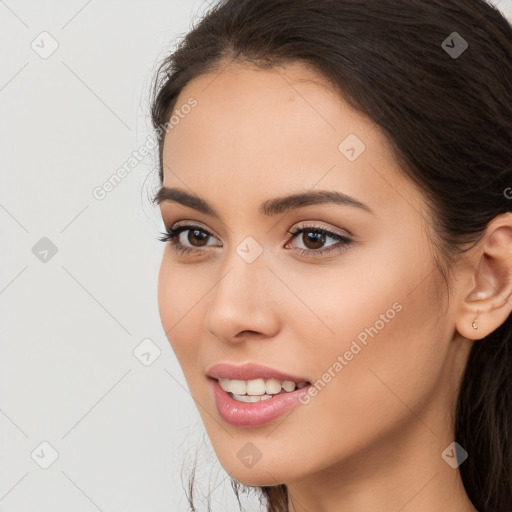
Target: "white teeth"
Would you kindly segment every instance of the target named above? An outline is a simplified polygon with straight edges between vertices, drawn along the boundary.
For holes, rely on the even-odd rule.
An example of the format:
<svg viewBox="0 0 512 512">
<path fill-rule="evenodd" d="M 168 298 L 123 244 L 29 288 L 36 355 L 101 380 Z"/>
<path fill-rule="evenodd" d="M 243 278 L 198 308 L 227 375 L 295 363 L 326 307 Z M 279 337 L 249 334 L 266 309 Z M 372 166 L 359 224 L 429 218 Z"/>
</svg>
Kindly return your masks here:
<svg viewBox="0 0 512 512">
<path fill-rule="evenodd" d="M 219 383 L 222 389 L 229 392 L 230 387 L 230 379 L 223 378 L 219 378 Z"/>
<path fill-rule="evenodd" d="M 300 389 L 307 385 L 307 381 L 297 382 L 286 380 L 282 382 L 273 378 L 266 380 L 262 378 L 247 380 L 220 378 L 219 383 L 223 390 L 234 395 L 245 397 L 242 401 L 260 401 L 251 399 L 247 400 L 247 397 L 264 397 L 261 399 L 266 399 L 273 395 L 281 393 L 282 391 L 289 392 L 294 391 L 296 387 Z"/>
<path fill-rule="evenodd" d="M 283 389 L 288 392 L 290 392 L 294 390 L 295 389 L 295 385 L 296 383 L 292 381 L 283 381 L 282 384 Z"/>
<path fill-rule="evenodd" d="M 232 394 L 232 398 L 239 401 L 246 402 L 257 402 L 265 400 L 272 398 L 270 395 L 266 395 L 266 394 L 260 396 L 242 395 Z"/>
<path fill-rule="evenodd" d="M 265 386 L 266 388 L 265 380 L 261 378 L 253 380 L 251 380 L 247 381 L 246 389 L 246 393 L 249 395 L 261 395 L 265 394 Z"/>
<path fill-rule="evenodd" d="M 242 395 L 246 394 L 247 383 L 243 380 L 235 380 L 235 379 L 230 381 L 230 391 L 234 394 Z"/>
<path fill-rule="evenodd" d="M 267 380 L 265 384 L 265 389 L 267 394 L 276 394 L 280 393 L 281 389 L 282 389 L 281 382 L 277 380 L 272 378 L 272 379 Z"/>
</svg>

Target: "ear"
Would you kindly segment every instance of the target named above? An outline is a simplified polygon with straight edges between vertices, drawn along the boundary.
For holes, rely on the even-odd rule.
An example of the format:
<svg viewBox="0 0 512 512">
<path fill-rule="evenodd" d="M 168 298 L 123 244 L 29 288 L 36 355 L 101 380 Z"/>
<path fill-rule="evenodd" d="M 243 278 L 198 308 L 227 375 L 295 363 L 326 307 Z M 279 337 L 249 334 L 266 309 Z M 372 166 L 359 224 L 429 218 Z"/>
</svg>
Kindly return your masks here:
<svg viewBox="0 0 512 512">
<path fill-rule="evenodd" d="M 465 269 L 461 283 L 461 301 L 456 318 L 456 328 L 461 335 L 472 340 L 481 339 L 495 330 L 506 320 L 512 310 L 510 299 L 512 292 L 512 212 L 507 212 L 494 218 L 489 224 L 485 234 L 477 245 L 471 251 L 469 268 Z M 473 323 L 476 319 L 478 329 L 473 328 Z"/>
</svg>

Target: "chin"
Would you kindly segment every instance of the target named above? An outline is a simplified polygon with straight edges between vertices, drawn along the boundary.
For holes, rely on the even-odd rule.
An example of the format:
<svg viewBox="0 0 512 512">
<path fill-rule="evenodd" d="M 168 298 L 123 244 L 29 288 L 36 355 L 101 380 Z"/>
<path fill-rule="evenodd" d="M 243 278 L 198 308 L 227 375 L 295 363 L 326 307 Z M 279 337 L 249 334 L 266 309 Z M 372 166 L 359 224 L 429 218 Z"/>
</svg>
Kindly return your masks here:
<svg viewBox="0 0 512 512">
<path fill-rule="evenodd" d="M 230 476 L 238 482 L 245 485 L 255 487 L 272 486 L 276 486 L 281 484 L 288 480 L 288 478 L 279 478 L 271 468 L 268 472 L 264 469 L 257 470 L 254 468 L 248 468 L 244 470 L 239 469 L 230 473 Z"/>
<path fill-rule="evenodd" d="M 275 486 L 297 478 L 298 475 L 294 473 L 293 468 L 288 457 L 283 456 L 267 459 L 262 458 L 255 462 L 248 461 L 240 460 L 236 452 L 240 449 L 236 449 L 228 453 L 220 454 L 219 461 L 227 473 L 235 480 L 245 485 L 257 487 L 266 486 Z"/>
</svg>

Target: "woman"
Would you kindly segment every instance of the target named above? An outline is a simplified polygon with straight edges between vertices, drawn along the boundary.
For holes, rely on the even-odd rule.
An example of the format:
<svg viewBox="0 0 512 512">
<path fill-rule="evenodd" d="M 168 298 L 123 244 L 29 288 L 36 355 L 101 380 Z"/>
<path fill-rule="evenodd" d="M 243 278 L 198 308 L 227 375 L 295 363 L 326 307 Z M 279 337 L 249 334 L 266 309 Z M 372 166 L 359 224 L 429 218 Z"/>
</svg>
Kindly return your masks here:
<svg viewBox="0 0 512 512">
<path fill-rule="evenodd" d="M 245 486 L 259 490 L 269 512 L 451 511 L 512 511 L 512 195 L 512 27 L 495 7 L 481 0 L 222 0 L 211 9 L 158 68 L 151 114 L 160 145 L 160 189 L 155 197 L 166 227 L 158 293 L 161 321 L 181 366 L 218 459 L 231 478 L 236 493 Z"/>
</svg>

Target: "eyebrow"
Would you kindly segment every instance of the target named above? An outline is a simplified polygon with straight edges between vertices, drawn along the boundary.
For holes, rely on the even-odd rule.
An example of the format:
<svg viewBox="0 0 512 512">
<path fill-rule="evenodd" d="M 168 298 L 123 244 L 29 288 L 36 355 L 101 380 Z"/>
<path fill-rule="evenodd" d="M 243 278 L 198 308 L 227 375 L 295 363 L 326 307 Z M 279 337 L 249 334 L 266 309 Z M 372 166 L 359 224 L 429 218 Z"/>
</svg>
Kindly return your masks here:
<svg viewBox="0 0 512 512">
<path fill-rule="evenodd" d="M 260 205 L 259 212 L 265 216 L 274 216 L 290 210 L 295 210 L 306 206 L 330 203 L 358 208 L 373 214 L 375 213 L 365 204 L 352 197 L 338 191 L 326 190 L 316 190 L 270 199 Z M 205 199 L 178 188 L 171 188 L 162 186 L 155 195 L 153 199 L 153 203 L 159 205 L 165 202 L 174 202 L 196 210 L 204 214 L 220 220 L 220 214 Z"/>
</svg>

